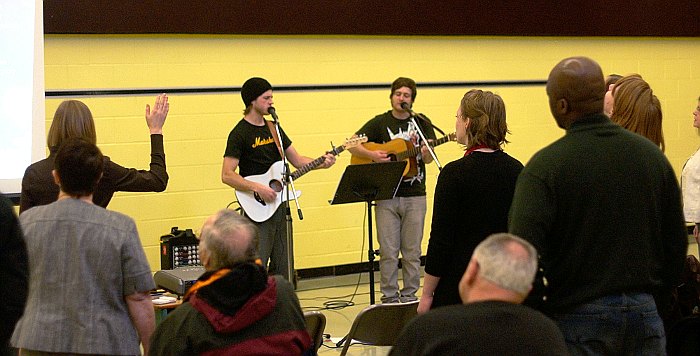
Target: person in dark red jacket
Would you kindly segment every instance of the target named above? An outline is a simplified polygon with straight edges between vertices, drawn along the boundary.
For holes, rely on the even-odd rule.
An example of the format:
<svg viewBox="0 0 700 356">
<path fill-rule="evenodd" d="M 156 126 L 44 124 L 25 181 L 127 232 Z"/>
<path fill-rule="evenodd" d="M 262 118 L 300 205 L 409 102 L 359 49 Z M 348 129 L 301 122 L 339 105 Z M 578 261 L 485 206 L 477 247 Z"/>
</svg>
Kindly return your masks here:
<svg viewBox="0 0 700 356">
<path fill-rule="evenodd" d="M 280 276 L 268 276 L 257 256 L 257 228 L 248 220 L 232 210 L 222 210 L 207 219 L 202 229 L 199 247 L 200 258 L 206 271 L 186 294 L 184 303 L 169 314 L 157 328 L 151 341 L 150 355 L 299 355 L 312 351 L 312 341 L 305 327 L 305 320 L 298 300 L 290 283 Z"/>
</svg>

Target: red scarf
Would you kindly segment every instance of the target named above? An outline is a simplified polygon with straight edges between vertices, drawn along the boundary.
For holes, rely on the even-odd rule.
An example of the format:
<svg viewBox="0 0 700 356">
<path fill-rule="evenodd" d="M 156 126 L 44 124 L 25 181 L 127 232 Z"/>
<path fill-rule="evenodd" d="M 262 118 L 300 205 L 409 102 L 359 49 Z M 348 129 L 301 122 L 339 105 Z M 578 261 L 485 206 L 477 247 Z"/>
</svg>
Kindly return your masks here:
<svg viewBox="0 0 700 356">
<path fill-rule="evenodd" d="M 490 148 L 486 145 L 480 144 L 482 145 L 476 145 L 466 150 L 464 155 L 465 157 L 469 155 L 479 149 L 488 148 Z"/>
</svg>

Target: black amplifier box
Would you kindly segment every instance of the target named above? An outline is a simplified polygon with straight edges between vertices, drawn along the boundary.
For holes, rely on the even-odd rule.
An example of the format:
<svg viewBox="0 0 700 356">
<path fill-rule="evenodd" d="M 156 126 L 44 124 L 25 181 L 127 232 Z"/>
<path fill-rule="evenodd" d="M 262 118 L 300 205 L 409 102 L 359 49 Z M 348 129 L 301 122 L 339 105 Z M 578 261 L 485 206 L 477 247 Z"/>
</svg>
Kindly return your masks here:
<svg viewBox="0 0 700 356">
<path fill-rule="evenodd" d="M 178 230 L 178 227 L 171 227 L 171 233 L 160 237 L 161 270 L 167 270 L 190 266 L 201 266 L 201 262 L 198 253 L 198 245 L 199 241 L 191 229 L 182 230 Z"/>
</svg>

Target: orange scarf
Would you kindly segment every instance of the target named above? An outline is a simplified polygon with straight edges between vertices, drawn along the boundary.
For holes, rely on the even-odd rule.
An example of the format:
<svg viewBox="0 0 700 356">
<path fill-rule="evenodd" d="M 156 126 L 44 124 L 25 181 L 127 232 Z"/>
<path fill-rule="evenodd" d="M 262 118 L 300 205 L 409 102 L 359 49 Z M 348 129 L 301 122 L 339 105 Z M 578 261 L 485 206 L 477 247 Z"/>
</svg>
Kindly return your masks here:
<svg viewBox="0 0 700 356">
<path fill-rule="evenodd" d="M 192 295 L 196 294 L 197 290 L 210 284 L 221 278 L 231 271 L 229 268 L 224 268 L 217 271 L 213 274 L 206 280 L 197 281 L 187 292 L 184 297 L 184 300 L 187 301 Z"/>
<path fill-rule="evenodd" d="M 183 300 L 186 301 L 193 295 L 196 294 L 197 290 L 210 284 L 221 278 L 232 270 L 228 268 L 223 268 L 213 273 L 207 280 L 198 281 L 189 289 L 185 295 Z M 258 257 L 254 262 L 258 265 L 262 266 L 262 260 Z"/>
</svg>

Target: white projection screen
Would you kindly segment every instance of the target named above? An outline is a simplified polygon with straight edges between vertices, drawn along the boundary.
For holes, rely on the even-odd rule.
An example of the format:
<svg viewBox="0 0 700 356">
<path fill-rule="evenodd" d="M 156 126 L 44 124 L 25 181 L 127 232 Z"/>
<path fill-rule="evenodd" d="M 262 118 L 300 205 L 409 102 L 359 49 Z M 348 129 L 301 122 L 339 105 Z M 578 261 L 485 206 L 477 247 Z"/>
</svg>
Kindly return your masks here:
<svg viewBox="0 0 700 356">
<path fill-rule="evenodd" d="M 11 195 L 15 195 L 21 192 L 21 179 L 27 166 L 33 162 L 45 158 L 44 48 L 43 21 L 43 0 L 0 0 L 0 173 L 0 192 Z"/>
</svg>

